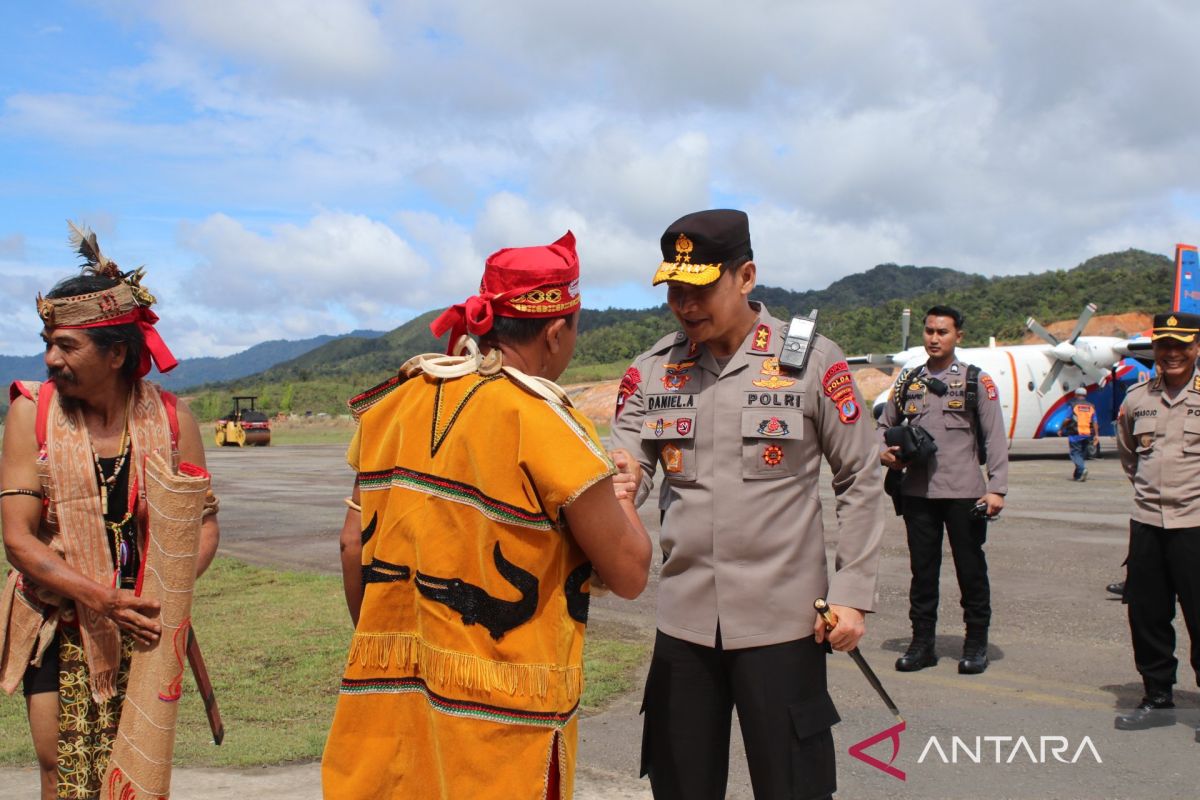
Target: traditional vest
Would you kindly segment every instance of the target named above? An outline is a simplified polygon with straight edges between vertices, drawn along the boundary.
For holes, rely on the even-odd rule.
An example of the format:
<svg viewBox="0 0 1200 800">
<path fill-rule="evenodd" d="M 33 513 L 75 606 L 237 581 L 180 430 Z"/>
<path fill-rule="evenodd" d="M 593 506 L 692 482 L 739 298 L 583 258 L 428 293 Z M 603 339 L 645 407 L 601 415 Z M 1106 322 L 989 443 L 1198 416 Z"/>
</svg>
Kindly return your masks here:
<svg viewBox="0 0 1200 800">
<path fill-rule="evenodd" d="M 550 765 L 556 763 L 564 797 L 571 793 L 576 739 L 576 712 L 582 688 L 582 651 L 589 596 L 583 589 L 592 569 L 567 529 L 562 509 L 590 486 L 614 472 L 589 420 L 562 401 L 534 394 L 505 373 L 444 379 L 425 374 L 390 381 L 354 400 L 361 415 L 355 462 L 362 509 L 362 574 L 364 597 L 323 762 L 324 789 L 327 797 L 545 798 Z"/>
<path fill-rule="evenodd" d="M 39 447 L 38 466 L 44 502 L 38 537 L 82 574 L 103 585 L 112 586 L 116 577 L 107 540 L 90 441 L 81 416 L 64 408 L 52 383 L 14 382 L 9 397 L 23 396 L 37 402 L 36 433 Z M 39 665 L 61 619 L 77 615 L 89 668 L 92 693 L 97 701 L 109 700 L 115 693 L 115 680 L 120 661 L 120 632 L 114 622 L 83 607 L 77 608 L 14 570 L 10 573 L 0 604 L 0 688 L 11 695 L 29 665 Z M 173 465 L 177 460 L 177 422 L 174 396 L 151 383 L 139 381 L 135 386 L 128 422 L 131 442 L 131 499 L 136 505 L 140 531 L 144 531 L 144 458 L 155 451 L 169 456 Z"/>
</svg>

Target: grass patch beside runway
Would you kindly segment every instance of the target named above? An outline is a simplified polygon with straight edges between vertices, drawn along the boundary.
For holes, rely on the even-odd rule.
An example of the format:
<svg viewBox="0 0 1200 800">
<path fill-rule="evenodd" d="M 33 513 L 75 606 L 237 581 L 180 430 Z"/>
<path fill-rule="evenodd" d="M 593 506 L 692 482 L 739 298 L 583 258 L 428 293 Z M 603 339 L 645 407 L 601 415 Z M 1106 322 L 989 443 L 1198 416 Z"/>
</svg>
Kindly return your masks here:
<svg viewBox="0 0 1200 800">
<path fill-rule="evenodd" d="M 254 766 L 319 758 L 332 717 L 341 671 L 352 630 L 344 605 L 340 578 L 258 568 L 230 558 L 218 558 L 196 587 L 194 614 L 196 630 L 215 687 L 227 734 L 222 747 L 212 746 L 202 705 L 189 674 L 181 702 L 175 762 L 181 766 Z M 649 649 L 649 642 L 637 640 L 618 629 L 595 625 L 585 651 L 586 690 L 581 704 L 586 711 L 602 708 L 609 699 L 633 687 Z M 14 696 L 0 699 L 0 765 L 32 765 L 34 761 L 25 714 L 25 705 L 19 690 Z"/>
</svg>

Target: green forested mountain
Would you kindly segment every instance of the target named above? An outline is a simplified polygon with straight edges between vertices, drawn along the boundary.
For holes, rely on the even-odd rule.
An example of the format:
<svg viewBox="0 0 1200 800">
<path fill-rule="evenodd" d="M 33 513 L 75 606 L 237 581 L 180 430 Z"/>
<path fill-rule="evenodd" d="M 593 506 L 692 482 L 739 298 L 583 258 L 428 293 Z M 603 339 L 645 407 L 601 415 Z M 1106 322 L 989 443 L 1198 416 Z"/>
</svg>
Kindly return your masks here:
<svg viewBox="0 0 1200 800">
<path fill-rule="evenodd" d="M 1171 301 L 1173 266 L 1171 259 L 1135 249 L 1094 257 L 1074 268 L 1029 275 L 988 278 L 939 267 L 879 265 L 866 272 L 842 278 L 823 290 L 795 291 L 760 285 L 752 295 L 782 317 L 820 308 L 818 330 L 837 341 L 847 353 L 888 352 L 898 347 L 901 309 L 911 307 L 916 317 L 936 302 L 961 308 L 966 318 L 964 341 L 969 345 L 984 344 L 992 334 L 1001 342 L 1020 339 L 1028 315 L 1045 322 L 1076 318 L 1087 302 L 1094 302 L 1104 314 L 1162 309 Z M 198 387 L 191 404 L 202 420 L 224 413 L 230 394 L 259 394 L 267 411 L 344 413 L 345 398 L 384 379 L 411 355 L 443 349 L 428 332 L 428 325 L 438 312 L 429 312 L 376 339 L 346 337 L 329 343 L 249 378 Z M 644 310 L 583 310 L 576 355 L 563 382 L 617 377 L 635 356 L 676 326 L 666 305 Z M 920 337 L 914 321 L 913 335 Z"/>
</svg>

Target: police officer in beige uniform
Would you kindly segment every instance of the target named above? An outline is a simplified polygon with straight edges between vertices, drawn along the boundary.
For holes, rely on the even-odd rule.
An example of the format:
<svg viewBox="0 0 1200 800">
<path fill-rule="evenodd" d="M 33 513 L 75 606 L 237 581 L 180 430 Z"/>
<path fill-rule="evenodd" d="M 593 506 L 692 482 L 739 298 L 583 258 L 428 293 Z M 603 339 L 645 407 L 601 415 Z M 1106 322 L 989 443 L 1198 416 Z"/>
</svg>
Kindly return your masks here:
<svg viewBox="0 0 1200 800">
<path fill-rule="evenodd" d="M 639 357 L 622 380 L 612 432 L 614 446 L 630 452 L 643 469 L 638 502 L 648 495 L 655 470 L 661 468 L 662 554 L 655 649 L 645 689 L 642 774 L 649 775 L 655 798 L 697 800 L 725 797 L 732 707 L 737 706 L 755 798 L 828 797 L 836 788 L 832 727 L 839 719 L 826 687 L 824 641 L 840 651 L 855 647 L 864 631 L 864 613 L 874 607 L 882 524 L 880 474 L 873 431 L 840 349 L 817 334 L 804 372 L 781 367 L 779 360 L 786 325 L 747 298 L 756 281 L 747 216 L 741 211 L 715 210 L 692 213 L 671 224 L 662 237 L 663 261 L 652 282 L 668 284 L 667 301 L 682 327 Z M 838 521 L 835 572 L 828 578 L 818 481 L 822 455 L 832 467 Z M 840 620 L 829 632 L 813 611 L 813 600 L 826 596 Z"/>
<path fill-rule="evenodd" d="M 1176 681 L 1175 632 L 1173 625 L 1176 601 L 1180 603 L 1191 642 L 1190 663 L 1200 682 L 1200 373 L 1195 366 L 1199 350 L 1200 315 L 1176 313 L 1155 315 L 1152 340 L 1157 376 L 1130 389 L 1119 412 L 1117 441 L 1121 462 L 1134 491 L 1124 599 L 1127 603 L 1135 664 L 1143 679 L 1145 695 L 1138 708 L 1115 719 L 1116 729 L 1137 730 L 1175 723 L 1172 687 Z M 1200 724 L 1194 734 L 1200 742 Z"/>
<path fill-rule="evenodd" d="M 905 464 L 898 459 L 898 447 L 883 443 L 881 462 L 891 470 L 905 469 L 900 492 L 910 554 L 910 618 L 914 632 L 908 651 L 895 662 L 898 671 L 914 671 L 937 664 L 934 646 L 938 607 L 943 527 L 949 539 L 961 596 L 966 633 L 959 673 L 980 674 L 988 667 L 987 644 L 991 614 L 989 582 L 984 548 L 988 519 L 1001 511 L 1007 491 L 1008 448 L 996 387 L 990 376 L 980 370 L 974 385 L 970 379 L 974 371 L 954 354 L 962 340 L 962 313 L 948 306 L 934 306 L 925 315 L 923 339 L 928 359 L 924 365 L 901 374 L 877 423 L 881 441 L 887 429 L 905 420 L 924 429 L 933 437 L 938 449 L 924 464 Z M 986 450 L 987 483 L 980 471 L 980 439 Z"/>
</svg>

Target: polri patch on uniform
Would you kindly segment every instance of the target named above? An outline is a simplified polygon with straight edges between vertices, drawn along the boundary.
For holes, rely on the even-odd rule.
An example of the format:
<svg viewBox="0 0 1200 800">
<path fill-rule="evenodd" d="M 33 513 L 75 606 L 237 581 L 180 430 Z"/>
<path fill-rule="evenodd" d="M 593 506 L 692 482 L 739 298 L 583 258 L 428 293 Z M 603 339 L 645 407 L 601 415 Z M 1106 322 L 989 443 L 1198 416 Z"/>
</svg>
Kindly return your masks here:
<svg viewBox="0 0 1200 800">
<path fill-rule="evenodd" d="M 854 396 L 854 384 L 847 362 L 843 360 L 833 363 L 825 373 L 822 380 L 823 392 L 832 401 L 843 424 L 854 424 L 861 415 L 861 409 Z"/>
<path fill-rule="evenodd" d="M 622 411 L 628 398 L 636 392 L 641 380 L 640 372 L 636 367 L 630 366 L 621 379 L 616 400 L 616 405 L 614 417 L 618 417 Z"/>
<path fill-rule="evenodd" d="M 762 420 L 757 429 L 759 434 L 767 436 L 786 436 L 789 432 L 789 428 L 787 422 L 775 417 L 771 417 L 768 419 Z"/>
<path fill-rule="evenodd" d="M 772 444 L 766 446 L 763 451 L 762 456 L 764 463 L 771 467 L 778 466 L 783 460 L 783 449 L 778 445 Z"/>
<path fill-rule="evenodd" d="M 673 364 L 670 363 L 664 364 L 665 372 L 661 380 L 665 389 L 671 392 L 677 392 L 681 390 L 692 377 L 687 372 L 697 363 L 693 360 L 688 360 Z"/>
<path fill-rule="evenodd" d="M 771 330 L 770 326 L 766 324 L 759 324 L 755 331 L 751 349 L 757 352 L 767 352 L 770 350 Z"/>
<path fill-rule="evenodd" d="M 667 444 L 662 449 L 661 454 L 663 463 L 664 471 L 671 474 L 681 473 L 683 464 L 682 453 L 679 447 L 672 444 Z"/>
<path fill-rule="evenodd" d="M 656 437 L 661 437 L 665 429 L 675 425 L 675 420 L 667 420 L 661 417 L 660 417 L 655 420 L 645 422 L 645 426 L 652 429 L 654 432 Z"/>
<path fill-rule="evenodd" d="M 677 433 L 681 436 L 687 436 L 690 432 L 692 428 L 692 420 L 686 417 L 675 420 L 675 426 Z"/>
<path fill-rule="evenodd" d="M 947 407 L 954 410 L 961 410 L 964 406 L 964 400 L 951 400 L 947 402 Z"/>
<path fill-rule="evenodd" d="M 988 374 L 980 374 L 980 382 L 985 388 L 988 399 L 995 402 L 998 398 L 998 393 L 994 382 Z"/>
<path fill-rule="evenodd" d="M 916 402 L 910 402 L 905 409 L 905 414 L 914 414 L 918 413 L 918 408 Z"/>
<path fill-rule="evenodd" d="M 783 377 L 782 378 L 779 358 L 774 357 L 763 360 L 760 372 L 767 378 L 752 380 L 753 385 L 763 388 L 772 389 L 786 388 L 795 384 L 797 380 Z"/>
<path fill-rule="evenodd" d="M 1149 433 L 1143 433 L 1139 438 L 1139 443 L 1140 447 L 1145 448 L 1149 448 L 1153 443 L 1154 435 Z"/>
</svg>

